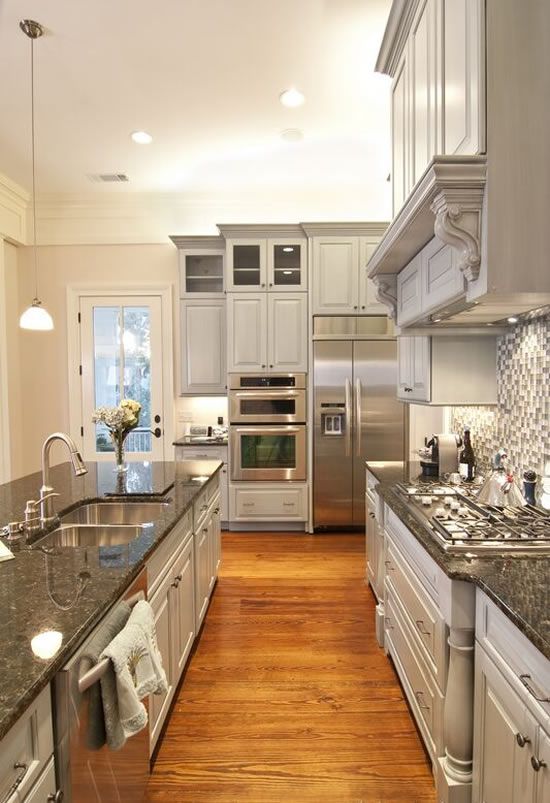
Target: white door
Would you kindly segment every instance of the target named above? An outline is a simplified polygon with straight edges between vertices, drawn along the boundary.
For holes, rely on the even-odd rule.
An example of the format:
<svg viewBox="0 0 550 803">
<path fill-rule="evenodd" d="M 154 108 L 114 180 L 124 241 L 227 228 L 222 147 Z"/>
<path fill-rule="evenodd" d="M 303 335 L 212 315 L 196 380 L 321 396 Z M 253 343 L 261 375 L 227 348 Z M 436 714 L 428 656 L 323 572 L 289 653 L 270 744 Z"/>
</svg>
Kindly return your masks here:
<svg viewBox="0 0 550 803">
<path fill-rule="evenodd" d="M 246 372 L 265 371 L 267 367 L 267 293 L 228 294 L 227 301 L 228 331 L 228 352 L 227 359 L 229 372 Z"/>
<path fill-rule="evenodd" d="M 352 313 L 358 310 L 358 278 L 359 256 L 359 238 L 338 236 L 332 237 L 314 237 L 313 250 L 313 314 L 330 314 L 334 315 Z"/>
<path fill-rule="evenodd" d="M 278 294 L 270 293 L 268 297 L 268 364 L 270 371 L 279 372 L 307 372 L 307 293 L 299 293 L 292 295 L 285 293 Z"/>
<path fill-rule="evenodd" d="M 414 400 L 425 401 L 430 401 L 431 397 L 431 338 L 426 336 L 412 337 L 413 343 L 413 391 L 410 395 Z"/>
<path fill-rule="evenodd" d="M 533 773 L 536 777 L 536 803 L 550 803 L 550 737 L 539 727 L 538 749 L 536 758 L 534 759 L 540 763 L 532 765 L 533 770 L 535 766 L 539 766 L 539 770 Z"/>
<path fill-rule="evenodd" d="M 163 420 L 162 319 L 161 298 L 141 296 L 94 297 L 82 296 L 80 300 L 83 445 L 84 460 L 113 460 L 114 447 L 104 424 L 92 424 L 93 410 L 100 406 L 116 406 L 123 399 L 134 399 L 142 405 L 139 426 L 129 434 L 125 442 L 125 452 L 127 460 L 164 460 L 163 441 Z"/>
<path fill-rule="evenodd" d="M 181 355 L 182 363 L 181 394 L 223 394 L 226 390 L 226 347 L 225 300 L 212 300 L 204 298 L 181 301 Z"/>
<path fill-rule="evenodd" d="M 188 544 L 175 559 L 172 574 L 172 602 L 170 622 L 171 627 L 173 654 L 173 673 L 174 683 L 177 683 L 180 678 L 193 643 L 195 632 L 194 570 L 193 561 L 193 540 L 191 539 Z"/>
<path fill-rule="evenodd" d="M 208 607 L 211 574 L 210 569 L 210 553 L 209 522 L 205 520 L 197 533 L 195 533 L 195 601 L 196 633 L 198 634 Z"/>
<path fill-rule="evenodd" d="M 397 394 L 399 398 L 409 400 L 413 389 L 413 361 L 414 357 L 413 350 L 413 338 L 408 336 L 402 336 L 397 338 L 398 364 L 398 381 Z"/>
<path fill-rule="evenodd" d="M 160 586 L 149 601 L 153 610 L 158 648 L 161 654 L 163 666 L 167 677 L 168 689 L 166 693 L 149 695 L 149 717 L 150 751 L 152 753 L 168 711 L 174 681 L 173 672 L 172 645 L 170 619 L 171 615 L 170 604 L 173 576 L 170 571 Z"/>
</svg>

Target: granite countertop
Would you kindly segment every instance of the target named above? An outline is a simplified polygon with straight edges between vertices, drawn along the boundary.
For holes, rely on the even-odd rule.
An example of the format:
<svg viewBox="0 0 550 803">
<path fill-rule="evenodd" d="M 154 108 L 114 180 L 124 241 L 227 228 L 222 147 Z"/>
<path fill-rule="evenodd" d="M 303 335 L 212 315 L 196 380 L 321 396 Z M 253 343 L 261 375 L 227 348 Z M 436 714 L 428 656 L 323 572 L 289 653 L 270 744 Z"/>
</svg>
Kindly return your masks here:
<svg viewBox="0 0 550 803">
<path fill-rule="evenodd" d="M 184 436 L 172 442 L 174 446 L 226 446 L 228 443 L 228 436 L 220 438 L 206 436 L 203 438 L 187 436 Z"/>
<path fill-rule="evenodd" d="M 57 548 L 46 555 L 35 542 L 29 546 L 8 544 L 16 559 L 0 562 L 0 739 L 69 658 L 85 637 L 141 571 L 147 558 L 191 506 L 198 493 L 220 470 L 222 463 L 216 460 L 133 463 L 121 478 L 113 469 L 113 463 L 87 463 L 88 475 L 75 477 L 68 462 L 51 469 L 51 484 L 60 495 L 55 501 L 56 512 L 64 513 L 85 502 L 96 501 L 106 496 L 126 496 L 147 497 L 165 494 L 169 502 L 164 513 L 150 526 L 144 527 L 140 536 L 127 545 L 111 547 L 81 547 Z M 25 500 L 37 497 L 42 475 L 37 473 L 0 486 L 0 525 L 22 518 Z M 53 631 L 63 634 L 61 646 L 50 659 L 42 659 L 33 652 L 31 641 L 37 634 Z"/>
<path fill-rule="evenodd" d="M 395 492 L 393 485 L 381 483 L 377 486 L 377 492 L 417 539 L 438 565 L 450 578 L 472 582 L 483 590 L 534 645 L 539 650 L 550 660 L 550 555 L 527 555 L 523 553 L 507 554 L 502 556 L 488 555 L 472 558 L 447 552 L 440 548 L 427 528 L 414 517 L 406 500 Z"/>
</svg>

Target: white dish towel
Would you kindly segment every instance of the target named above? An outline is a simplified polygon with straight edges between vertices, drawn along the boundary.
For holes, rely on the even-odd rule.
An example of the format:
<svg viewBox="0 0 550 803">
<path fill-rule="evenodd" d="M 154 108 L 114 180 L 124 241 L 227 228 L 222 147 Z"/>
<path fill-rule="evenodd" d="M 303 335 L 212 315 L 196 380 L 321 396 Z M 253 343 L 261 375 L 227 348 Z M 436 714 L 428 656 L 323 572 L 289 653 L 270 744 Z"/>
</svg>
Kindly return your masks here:
<svg viewBox="0 0 550 803">
<path fill-rule="evenodd" d="M 116 680 L 116 701 L 103 699 L 103 705 L 112 708 L 115 703 L 118 710 L 118 716 L 126 738 L 142 730 L 147 725 L 147 710 L 141 701 L 147 694 L 160 694 L 167 691 L 167 680 L 162 664 L 162 658 L 157 644 L 153 610 L 148 602 L 140 601 L 135 605 L 125 626 L 104 650 L 100 658 L 110 658 L 113 664 Z M 106 727 L 111 718 L 106 718 Z M 107 732 L 107 743 L 111 741 Z M 117 748 L 123 745 L 117 744 Z"/>
</svg>

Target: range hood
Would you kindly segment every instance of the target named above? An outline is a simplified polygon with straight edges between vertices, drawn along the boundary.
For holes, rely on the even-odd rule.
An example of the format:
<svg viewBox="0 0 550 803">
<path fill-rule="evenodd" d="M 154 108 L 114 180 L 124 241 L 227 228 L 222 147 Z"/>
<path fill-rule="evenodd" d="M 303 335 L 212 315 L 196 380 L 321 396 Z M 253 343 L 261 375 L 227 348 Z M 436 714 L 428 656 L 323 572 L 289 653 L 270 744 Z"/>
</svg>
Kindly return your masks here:
<svg viewBox="0 0 550 803">
<path fill-rule="evenodd" d="M 368 276 L 377 284 L 379 300 L 387 306 L 391 317 L 395 317 L 397 274 L 435 237 L 456 250 L 456 263 L 464 278 L 464 294 L 450 304 L 431 312 L 413 324 L 437 327 L 454 326 L 468 327 L 501 323 L 511 316 L 517 316 L 550 304 L 550 249 L 546 250 L 542 241 L 548 240 L 549 232 L 533 231 L 531 208 L 519 208 L 512 194 L 508 198 L 502 195 L 499 178 L 492 179 L 486 155 L 468 156 L 435 156 L 413 189 L 408 199 L 390 225 L 367 265 Z"/>
</svg>

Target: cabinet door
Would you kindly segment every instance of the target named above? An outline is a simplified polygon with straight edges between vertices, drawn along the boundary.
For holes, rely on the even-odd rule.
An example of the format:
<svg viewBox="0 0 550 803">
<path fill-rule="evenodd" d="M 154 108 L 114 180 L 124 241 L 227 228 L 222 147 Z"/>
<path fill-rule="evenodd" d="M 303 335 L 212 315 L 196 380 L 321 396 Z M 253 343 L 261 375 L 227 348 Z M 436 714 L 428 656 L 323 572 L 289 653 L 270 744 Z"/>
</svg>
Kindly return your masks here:
<svg viewBox="0 0 550 803">
<path fill-rule="evenodd" d="M 220 520 L 224 522 L 229 522 L 229 486 L 228 463 L 226 459 L 220 473 Z"/>
<path fill-rule="evenodd" d="M 444 106 L 443 110 L 444 154 L 476 154 L 484 151 L 484 74 L 484 0 L 443 0 L 443 72 L 444 84 L 443 88 Z"/>
<path fill-rule="evenodd" d="M 379 238 L 373 237 L 363 237 L 360 241 L 359 294 L 359 306 L 361 314 L 374 315 L 387 315 L 388 310 L 386 306 L 377 300 L 375 283 L 367 277 L 367 264 L 379 242 Z"/>
<path fill-rule="evenodd" d="M 180 294 L 183 298 L 188 295 L 213 296 L 223 297 L 224 285 L 224 251 L 214 250 L 205 250 L 198 252 L 183 250 L 179 252 L 180 276 Z"/>
<path fill-rule="evenodd" d="M 420 317 L 422 310 L 421 285 L 421 253 L 415 256 L 399 273 L 397 279 L 397 325 L 403 326 Z"/>
<path fill-rule="evenodd" d="M 423 336 L 421 337 L 413 337 L 413 356 L 412 360 L 413 372 L 413 391 L 410 395 L 411 399 L 421 401 L 431 401 L 431 337 Z"/>
<path fill-rule="evenodd" d="M 538 747 L 536 758 L 544 764 L 539 771 L 532 774 L 536 775 L 536 793 L 535 797 L 536 803 L 550 803 L 550 737 L 539 727 Z"/>
<path fill-rule="evenodd" d="M 195 619 L 196 634 L 198 633 L 208 607 L 211 574 L 210 567 L 210 555 L 209 550 L 210 546 L 209 529 L 208 523 L 206 520 L 195 534 Z"/>
<path fill-rule="evenodd" d="M 303 293 L 292 295 L 285 293 L 280 294 L 270 293 L 268 297 L 268 363 L 270 371 L 279 372 L 307 372 L 307 294 Z"/>
<path fill-rule="evenodd" d="M 268 239 L 267 244 L 267 259 L 268 289 L 279 292 L 307 291 L 307 240 L 298 238 L 281 238 L 279 239 Z"/>
<path fill-rule="evenodd" d="M 465 281 L 462 273 L 457 266 L 457 250 L 443 243 L 435 236 L 423 249 L 421 253 L 421 289 L 423 312 L 438 308 L 457 299 L 465 293 Z"/>
<path fill-rule="evenodd" d="M 180 302 L 181 306 L 181 360 L 182 379 L 181 394 L 205 394 L 214 393 L 223 394 L 226 390 L 226 345 L 225 300 L 192 299 Z"/>
<path fill-rule="evenodd" d="M 168 683 L 168 691 L 163 694 L 149 696 L 150 748 L 152 753 L 168 711 L 174 685 L 170 619 L 171 614 L 170 607 L 172 585 L 173 579 L 172 572 L 168 572 L 166 577 L 149 601 L 152 607 L 154 615 L 158 647 L 161 654 L 162 660 Z"/>
<path fill-rule="evenodd" d="M 475 737 L 473 762 L 475 767 L 473 800 L 483 803 L 529 803 L 533 801 L 535 774 L 530 764 L 531 750 L 534 734 L 526 731 L 525 705 L 481 647 L 476 645 Z M 521 748 L 518 743 L 518 734 L 531 740 Z"/>
<path fill-rule="evenodd" d="M 410 127 L 409 114 L 410 104 L 409 69 L 407 61 L 407 47 L 394 79 L 391 92 L 392 138 L 392 189 L 393 217 L 395 218 L 402 206 L 408 194 L 410 184 L 409 179 L 410 155 Z"/>
<path fill-rule="evenodd" d="M 228 332 L 228 372 L 247 372 L 266 371 L 267 365 L 267 294 L 263 293 L 229 294 L 227 300 Z"/>
<path fill-rule="evenodd" d="M 435 5 L 434 0 L 424 0 L 420 4 L 410 33 L 410 49 L 411 69 L 413 84 L 411 94 L 411 130 L 413 139 L 412 158 L 412 185 L 417 182 L 436 152 L 436 89 Z"/>
<path fill-rule="evenodd" d="M 218 576 L 221 563 L 221 510 L 220 505 L 221 501 L 219 497 L 216 502 L 216 506 L 212 512 L 210 533 L 211 545 L 211 573 L 212 579 L 211 584 L 213 588 Z"/>
<path fill-rule="evenodd" d="M 398 380 L 397 393 L 398 397 L 407 400 L 409 399 L 412 392 L 413 384 L 413 372 L 414 346 L 412 337 L 402 336 L 397 338 L 398 354 Z"/>
<path fill-rule="evenodd" d="M 357 313 L 358 307 L 359 242 L 359 237 L 320 237 L 314 238 L 313 247 L 313 314 L 344 314 Z"/>
<path fill-rule="evenodd" d="M 267 268 L 266 263 L 267 244 L 265 239 L 254 240 L 250 239 L 234 239 L 226 241 L 226 251 L 227 269 L 226 286 L 228 291 L 245 292 L 253 292 L 266 289 Z"/>
<path fill-rule="evenodd" d="M 55 795 L 57 790 L 54 761 L 53 756 L 49 761 L 39 779 L 28 794 L 24 798 L 24 803 L 46 803 L 55 799 Z M 10 796 L 7 800 L 14 803 L 22 799 L 17 795 L 13 797 Z"/>
<path fill-rule="evenodd" d="M 172 591 L 171 626 L 173 653 L 173 671 L 174 683 L 176 684 L 180 678 L 193 643 L 195 632 L 194 572 L 193 557 L 193 541 L 191 537 L 188 544 L 175 559 L 172 571 Z"/>
</svg>

